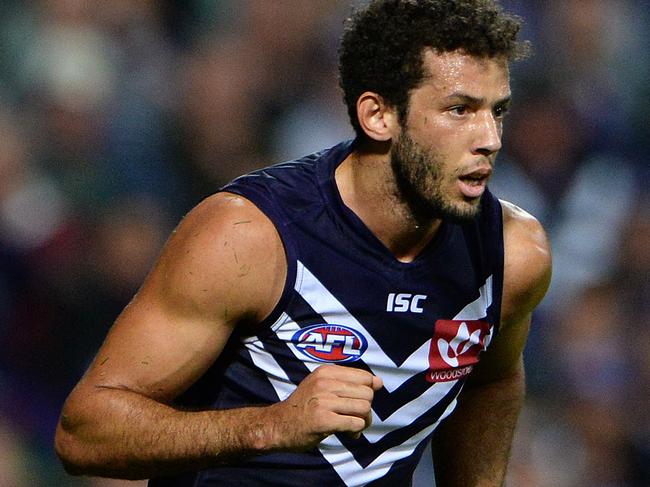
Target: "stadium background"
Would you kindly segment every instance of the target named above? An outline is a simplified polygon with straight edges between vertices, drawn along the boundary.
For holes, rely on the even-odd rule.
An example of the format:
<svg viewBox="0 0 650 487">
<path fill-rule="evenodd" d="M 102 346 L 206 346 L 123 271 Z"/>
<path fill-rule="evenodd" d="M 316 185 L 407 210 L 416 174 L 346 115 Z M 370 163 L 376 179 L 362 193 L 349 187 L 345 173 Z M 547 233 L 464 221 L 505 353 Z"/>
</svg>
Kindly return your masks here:
<svg viewBox="0 0 650 487">
<path fill-rule="evenodd" d="M 82 0 L 1 0 L 0 29 L 0 486 L 136 486 L 140 483 L 66 477 L 52 451 L 53 430 L 62 401 L 82 373 L 115 316 L 133 294 L 170 231 L 186 211 L 225 182 L 244 171 L 325 147 L 351 135 L 336 82 L 336 43 L 349 0 L 115 0 L 91 3 Z M 548 228 L 555 254 L 552 290 L 537 313 L 526 353 L 529 395 L 516 438 L 508 486 L 537 487 L 650 486 L 650 322 L 649 318 L 650 222 L 647 150 L 650 145 L 649 31 L 650 3 L 639 0 L 504 1 L 527 20 L 524 37 L 533 40 L 536 55 L 513 69 L 515 105 L 506 126 L 505 145 L 491 189 L 537 215 Z"/>
</svg>

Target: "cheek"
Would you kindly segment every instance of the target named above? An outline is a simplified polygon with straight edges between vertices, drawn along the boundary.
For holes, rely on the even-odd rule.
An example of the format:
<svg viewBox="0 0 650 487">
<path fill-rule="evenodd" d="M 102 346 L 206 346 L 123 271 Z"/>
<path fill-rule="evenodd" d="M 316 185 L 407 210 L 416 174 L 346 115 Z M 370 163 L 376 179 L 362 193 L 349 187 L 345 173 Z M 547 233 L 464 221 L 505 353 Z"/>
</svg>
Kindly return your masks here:
<svg viewBox="0 0 650 487">
<path fill-rule="evenodd" d="M 449 124 L 434 120 L 424 125 L 410 131 L 411 136 L 416 143 L 422 147 L 426 147 L 431 153 L 440 155 L 444 157 L 448 157 L 453 154 L 459 152 L 461 146 L 463 146 L 468 135 L 466 130 L 458 127 L 454 127 Z"/>
<path fill-rule="evenodd" d="M 441 173 L 445 178 L 450 177 L 456 177 L 455 174 L 461 171 L 462 162 L 467 152 L 467 141 L 463 134 L 456 132 L 441 137 L 432 147 L 437 155 L 440 162 L 440 167 Z"/>
</svg>

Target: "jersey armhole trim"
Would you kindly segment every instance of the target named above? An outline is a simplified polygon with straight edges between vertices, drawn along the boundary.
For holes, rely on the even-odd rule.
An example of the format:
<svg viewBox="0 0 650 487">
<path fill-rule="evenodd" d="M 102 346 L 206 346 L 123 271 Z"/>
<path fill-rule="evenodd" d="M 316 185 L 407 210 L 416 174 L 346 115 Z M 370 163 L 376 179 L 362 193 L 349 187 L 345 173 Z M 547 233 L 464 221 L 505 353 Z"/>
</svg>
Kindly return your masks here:
<svg viewBox="0 0 650 487">
<path fill-rule="evenodd" d="M 297 277 L 297 250 L 295 246 L 280 222 L 282 221 L 279 210 L 275 206 L 274 202 L 264 195 L 259 194 L 254 191 L 243 191 L 236 187 L 229 185 L 219 191 L 226 192 L 238 195 L 248 200 L 268 218 L 274 226 L 280 238 L 283 245 L 287 267 L 287 273 L 280 297 L 271 312 L 262 320 L 258 323 L 250 327 L 250 331 L 258 335 L 263 334 L 278 320 L 287 306 L 294 293 L 295 282 Z"/>
<path fill-rule="evenodd" d="M 498 245 L 499 253 L 498 262 L 496 262 L 496 272 L 492 273 L 495 277 L 495 287 L 498 286 L 498 290 L 492 294 L 498 294 L 498 299 L 496 303 L 493 303 L 497 306 L 495 310 L 497 316 L 497 320 L 495 320 L 495 329 L 494 338 L 498 335 L 501 325 L 502 318 L 501 315 L 504 287 L 504 277 L 505 271 L 504 267 L 505 263 L 505 249 L 503 209 L 501 202 L 497 197 L 493 196 L 493 199 L 496 205 L 496 214 L 501 231 L 498 237 Z"/>
</svg>

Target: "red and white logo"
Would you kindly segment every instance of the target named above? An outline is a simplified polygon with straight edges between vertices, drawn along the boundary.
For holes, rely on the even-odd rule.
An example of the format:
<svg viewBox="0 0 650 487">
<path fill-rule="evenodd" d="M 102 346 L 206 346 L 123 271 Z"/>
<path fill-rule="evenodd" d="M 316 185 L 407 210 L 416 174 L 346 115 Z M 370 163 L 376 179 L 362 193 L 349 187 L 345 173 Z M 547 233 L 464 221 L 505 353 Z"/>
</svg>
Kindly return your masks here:
<svg viewBox="0 0 650 487">
<path fill-rule="evenodd" d="M 426 376 L 428 382 L 445 382 L 459 379 L 469 374 L 478 361 L 479 353 L 487 348 L 492 337 L 490 324 L 484 321 L 472 320 L 438 320 L 435 325 L 435 333 L 432 339 L 429 354 L 429 370 Z"/>
<path fill-rule="evenodd" d="M 359 332 L 348 326 L 325 323 L 311 326 L 297 331 L 292 337 L 292 341 L 298 350 L 315 361 L 322 362 L 350 362 L 359 360 L 367 348 L 368 344 L 367 339 Z"/>
</svg>

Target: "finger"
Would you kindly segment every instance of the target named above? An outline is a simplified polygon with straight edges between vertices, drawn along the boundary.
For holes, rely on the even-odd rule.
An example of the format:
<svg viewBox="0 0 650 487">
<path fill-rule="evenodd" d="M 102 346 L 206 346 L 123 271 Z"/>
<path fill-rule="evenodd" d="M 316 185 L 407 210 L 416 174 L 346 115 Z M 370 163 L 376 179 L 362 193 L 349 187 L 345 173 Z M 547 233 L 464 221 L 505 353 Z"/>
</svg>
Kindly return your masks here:
<svg viewBox="0 0 650 487">
<path fill-rule="evenodd" d="M 372 424 L 373 417 L 373 413 L 372 408 L 368 413 L 364 419 L 365 421 L 365 429 L 371 426 Z"/>
<path fill-rule="evenodd" d="M 315 372 L 321 372 L 322 376 L 340 380 L 354 384 L 364 385 L 370 387 L 373 391 L 377 391 L 383 387 L 384 387 L 384 381 L 378 376 L 372 374 L 368 371 L 340 365 L 329 364 L 320 366 Z"/>
<path fill-rule="evenodd" d="M 330 398 L 325 405 L 330 411 L 343 416 L 351 416 L 363 419 L 364 423 L 363 430 L 372 425 L 373 414 L 370 402 L 363 400 L 356 400 L 337 398 Z"/>
<path fill-rule="evenodd" d="M 369 402 L 373 400 L 374 396 L 374 392 L 372 388 L 364 385 L 353 384 L 351 383 L 338 380 L 332 380 L 327 386 L 329 391 L 339 397 L 351 399 L 361 399 Z"/>
<path fill-rule="evenodd" d="M 314 373 L 317 373 L 322 376 L 349 382 L 355 384 L 365 385 L 372 388 L 375 382 L 374 375 L 367 371 L 360 369 L 332 364 L 324 365 L 317 368 Z"/>
<path fill-rule="evenodd" d="M 349 432 L 348 435 L 353 439 L 359 439 L 363 433 L 363 431 L 367 429 L 372 423 L 372 416 L 370 413 L 365 419 L 364 417 L 365 424 L 363 430 L 355 432 Z"/>
<path fill-rule="evenodd" d="M 333 419 L 331 421 L 331 427 L 330 431 L 333 433 L 346 433 L 354 435 L 358 438 L 363 430 L 366 428 L 366 422 L 364 418 L 354 416 L 335 414 Z"/>
<path fill-rule="evenodd" d="M 322 376 L 312 375 L 306 378 L 300 385 L 303 389 L 312 391 L 312 394 L 330 394 L 341 397 L 345 397 L 353 399 L 363 399 L 369 401 L 373 400 L 374 394 L 373 388 L 368 385 L 364 385 L 338 378 L 331 378 Z"/>
<path fill-rule="evenodd" d="M 339 398 L 328 400 L 328 406 L 331 411 L 341 415 L 352 416 L 364 419 L 365 423 L 371 414 L 371 406 L 369 401 L 357 399 Z"/>
<path fill-rule="evenodd" d="M 373 376 L 373 380 L 371 388 L 372 386 L 373 391 L 377 391 L 381 389 L 383 386 L 383 380 L 378 376 Z"/>
<path fill-rule="evenodd" d="M 359 439 L 363 433 L 367 428 L 371 426 L 372 422 L 372 413 L 369 413 L 364 419 L 364 425 L 362 430 L 356 431 L 351 431 L 346 433 L 352 438 L 355 439 Z"/>
</svg>

